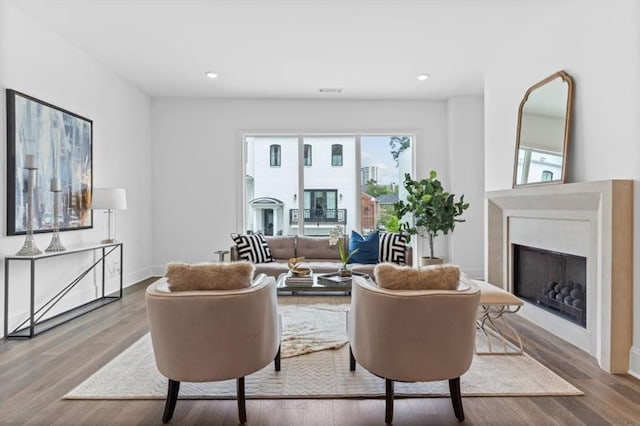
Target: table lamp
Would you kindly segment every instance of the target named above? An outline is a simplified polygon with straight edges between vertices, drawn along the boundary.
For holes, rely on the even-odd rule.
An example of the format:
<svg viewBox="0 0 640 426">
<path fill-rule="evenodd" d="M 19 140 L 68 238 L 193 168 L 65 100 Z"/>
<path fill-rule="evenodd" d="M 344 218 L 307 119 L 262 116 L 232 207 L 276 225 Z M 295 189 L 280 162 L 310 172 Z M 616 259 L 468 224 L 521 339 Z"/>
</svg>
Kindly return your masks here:
<svg viewBox="0 0 640 426">
<path fill-rule="evenodd" d="M 100 242 L 104 244 L 116 243 L 116 239 L 112 235 L 112 220 L 114 220 L 113 228 L 115 228 L 115 216 L 113 216 L 113 210 L 127 210 L 126 193 L 124 188 L 94 188 L 93 191 L 91 208 L 94 210 L 106 210 L 108 215 L 108 237 Z"/>
</svg>

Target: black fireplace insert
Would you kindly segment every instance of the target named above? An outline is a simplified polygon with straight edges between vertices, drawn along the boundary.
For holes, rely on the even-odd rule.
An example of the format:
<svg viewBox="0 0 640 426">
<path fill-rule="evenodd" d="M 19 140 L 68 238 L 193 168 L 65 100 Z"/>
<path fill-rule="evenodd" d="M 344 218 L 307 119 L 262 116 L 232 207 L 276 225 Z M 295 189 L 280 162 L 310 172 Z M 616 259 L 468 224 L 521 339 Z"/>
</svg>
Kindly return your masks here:
<svg viewBox="0 0 640 426">
<path fill-rule="evenodd" d="M 513 244 L 514 268 L 514 291 L 515 295 L 528 301 L 567 320 L 586 328 L 587 293 L 586 288 L 586 258 L 578 256 L 525 246 Z"/>
</svg>

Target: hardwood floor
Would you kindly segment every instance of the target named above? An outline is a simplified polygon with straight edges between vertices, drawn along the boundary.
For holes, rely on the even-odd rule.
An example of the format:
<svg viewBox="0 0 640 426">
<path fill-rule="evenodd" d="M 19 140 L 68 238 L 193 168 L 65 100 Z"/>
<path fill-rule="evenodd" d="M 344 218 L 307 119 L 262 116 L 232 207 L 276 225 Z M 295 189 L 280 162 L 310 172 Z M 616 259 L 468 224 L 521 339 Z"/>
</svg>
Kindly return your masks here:
<svg viewBox="0 0 640 426">
<path fill-rule="evenodd" d="M 63 400 L 64 395 L 145 334 L 148 330 L 144 302 L 144 289 L 149 280 L 128 289 L 123 299 L 28 341 L 0 340 L 0 425 L 160 425 L 164 401 L 85 401 Z M 640 381 L 628 375 L 611 375 L 600 369 L 593 358 L 523 319 L 511 322 L 522 335 L 526 352 L 585 392 L 583 397 L 517 397 L 463 398 L 467 425 L 640 425 Z M 356 425 L 384 425 L 384 399 L 340 400 L 247 400 L 248 425 Z M 394 425 L 458 425 L 448 398 L 398 399 L 395 405 Z M 236 401 L 179 401 L 171 425 L 238 425 Z M 308 301 L 307 296 L 289 297 L 286 303 L 303 303 Z M 345 302 L 347 298 L 333 299 L 324 297 L 313 299 L 317 302 Z"/>
</svg>

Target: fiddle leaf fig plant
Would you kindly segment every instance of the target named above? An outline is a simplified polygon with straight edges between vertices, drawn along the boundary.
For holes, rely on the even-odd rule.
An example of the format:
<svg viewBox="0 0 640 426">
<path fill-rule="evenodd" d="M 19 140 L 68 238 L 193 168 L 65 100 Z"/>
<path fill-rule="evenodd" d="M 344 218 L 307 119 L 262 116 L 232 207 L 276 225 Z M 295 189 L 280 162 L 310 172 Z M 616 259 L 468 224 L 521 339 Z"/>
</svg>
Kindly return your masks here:
<svg viewBox="0 0 640 426">
<path fill-rule="evenodd" d="M 437 178 L 437 172 L 432 170 L 427 179 L 413 180 L 408 172 L 405 176 L 403 186 L 407 192 L 406 201 L 399 201 L 394 204 L 394 212 L 400 220 L 409 213 L 413 216 L 413 221 L 402 221 L 399 229 L 411 238 L 411 235 L 418 235 L 428 238 L 430 253 L 430 257 L 434 258 L 433 240 L 441 232 L 445 235 L 454 230 L 456 223 L 466 221 L 458 218 L 470 205 L 464 202 L 464 195 L 460 196 L 459 200 L 455 201 L 455 195 L 445 191 L 441 183 Z"/>
</svg>

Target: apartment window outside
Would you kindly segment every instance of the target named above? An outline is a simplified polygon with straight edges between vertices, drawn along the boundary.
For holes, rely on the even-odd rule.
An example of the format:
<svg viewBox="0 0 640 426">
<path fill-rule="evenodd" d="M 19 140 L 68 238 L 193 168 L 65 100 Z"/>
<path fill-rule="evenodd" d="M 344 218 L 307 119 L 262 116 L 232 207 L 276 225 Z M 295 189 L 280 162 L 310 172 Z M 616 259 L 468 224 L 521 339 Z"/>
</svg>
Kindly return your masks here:
<svg viewBox="0 0 640 426">
<path fill-rule="evenodd" d="M 305 144 L 304 147 L 304 166 L 312 166 L 312 146 L 309 144 Z"/>
<path fill-rule="evenodd" d="M 270 146 L 270 166 L 275 167 L 280 167 L 281 165 L 281 146 L 279 145 L 275 145 L 275 144 Z"/>
<path fill-rule="evenodd" d="M 331 165 L 334 166 L 342 166 L 343 164 L 343 146 L 340 144 L 335 144 L 331 146 Z"/>
</svg>

